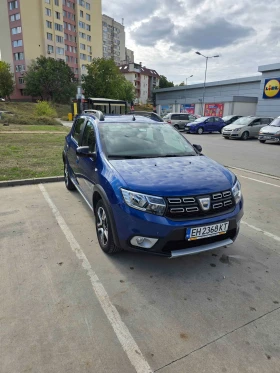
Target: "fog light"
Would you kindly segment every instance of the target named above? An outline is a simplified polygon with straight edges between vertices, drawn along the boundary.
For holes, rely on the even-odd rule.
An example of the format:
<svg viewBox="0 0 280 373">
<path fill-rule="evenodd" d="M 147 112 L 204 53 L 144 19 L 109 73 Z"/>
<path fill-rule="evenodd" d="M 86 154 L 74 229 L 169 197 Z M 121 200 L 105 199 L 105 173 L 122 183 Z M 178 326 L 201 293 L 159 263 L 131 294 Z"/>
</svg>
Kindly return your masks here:
<svg viewBox="0 0 280 373">
<path fill-rule="evenodd" d="M 130 243 L 134 246 L 150 249 L 148 248 L 152 248 L 155 245 L 158 240 L 159 239 L 150 238 L 148 237 L 136 236 L 131 239 Z"/>
</svg>

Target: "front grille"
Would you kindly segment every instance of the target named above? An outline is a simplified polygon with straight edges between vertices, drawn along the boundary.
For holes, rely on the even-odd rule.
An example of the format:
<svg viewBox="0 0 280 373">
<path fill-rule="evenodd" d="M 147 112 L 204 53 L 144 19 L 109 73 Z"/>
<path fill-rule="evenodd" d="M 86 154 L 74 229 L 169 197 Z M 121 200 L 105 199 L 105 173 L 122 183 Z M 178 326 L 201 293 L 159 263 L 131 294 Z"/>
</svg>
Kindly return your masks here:
<svg viewBox="0 0 280 373">
<path fill-rule="evenodd" d="M 166 217 L 176 220 L 199 218 L 208 217 L 219 215 L 223 213 L 229 212 L 233 210 L 235 206 L 235 202 L 231 190 L 224 191 L 215 193 L 208 195 L 203 195 L 187 197 L 167 197 L 166 200 L 167 202 Z M 205 211 L 202 206 L 202 202 L 199 201 L 205 198 L 210 198 L 210 204 L 209 209 Z"/>
<path fill-rule="evenodd" d="M 164 246 L 161 251 L 165 253 L 169 253 L 172 251 L 180 250 L 197 247 L 200 246 L 216 242 L 222 241 L 228 238 L 232 239 L 235 237 L 236 233 L 236 229 L 232 229 L 225 234 L 218 236 L 209 237 L 201 239 L 194 241 L 181 240 L 179 241 L 168 241 Z"/>
</svg>

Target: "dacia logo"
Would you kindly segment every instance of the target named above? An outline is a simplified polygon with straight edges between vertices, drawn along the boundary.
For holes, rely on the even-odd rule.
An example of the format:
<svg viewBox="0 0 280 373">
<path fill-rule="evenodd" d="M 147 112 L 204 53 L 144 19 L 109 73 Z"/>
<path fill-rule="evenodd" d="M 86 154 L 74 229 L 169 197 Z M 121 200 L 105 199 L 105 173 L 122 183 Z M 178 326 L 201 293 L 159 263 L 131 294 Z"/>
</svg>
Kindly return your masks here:
<svg viewBox="0 0 280 373">
<path fill-rule="evenodd" d="M 210 197 L 206 197 L 204 198 L 199 198 L 199 202 L 200 206 L 203 211 L 209 211 L 211 205 L 210 202 Z"/>
</svg>

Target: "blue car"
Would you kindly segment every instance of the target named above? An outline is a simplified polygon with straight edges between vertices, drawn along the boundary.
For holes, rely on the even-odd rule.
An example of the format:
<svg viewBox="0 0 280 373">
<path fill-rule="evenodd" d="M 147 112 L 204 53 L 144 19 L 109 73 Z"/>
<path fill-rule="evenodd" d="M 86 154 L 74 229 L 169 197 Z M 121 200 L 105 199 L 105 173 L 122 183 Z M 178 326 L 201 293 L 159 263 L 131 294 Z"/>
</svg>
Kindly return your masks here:
<svg viewBox="0 0 280 373">
<path fill-rule="evenodd" d="M 190 133 L 194 133 L 201 134 L 205 133 L 220 132 L 221 134 L 223 127 L 227 125 L 226 124 L 221 117 L 201 117 L 197 119 L 194 122 L 185 124 L 185 132 Z"/>
<path fill-rule="evenodd" d="M 167 123 L 154 121 L 137 115 L 107 117 L 102 121 L 91 115 L 83 115 L 77 117 L 70 132 L 66 137 L 63 153 L 65 184 L 68 191 L 77 189 L 94 213 L 97 237 L 101 248 L 107 255 L 123 250 L 139 251 L 169 257 L 178 257 L 214 249 L 232 244 L 238 235 L 240 222 L 243 215 L 243 200 L 240 183 L 232 172 L 202 154 L 200 146 L 191 144 L 177 131 Z"/>
</svg>

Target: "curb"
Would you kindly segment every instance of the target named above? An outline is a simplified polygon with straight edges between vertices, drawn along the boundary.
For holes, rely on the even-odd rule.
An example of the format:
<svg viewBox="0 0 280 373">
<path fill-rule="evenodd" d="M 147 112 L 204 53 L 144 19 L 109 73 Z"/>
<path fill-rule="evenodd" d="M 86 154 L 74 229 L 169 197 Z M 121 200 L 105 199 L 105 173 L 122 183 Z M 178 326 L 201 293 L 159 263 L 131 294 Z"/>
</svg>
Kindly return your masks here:
<svg viewBox="0 0 280 373">
<path fill-rule="evenodd" d="M 48 177 L 36 178 L 28 179 L 16 180 L 0 181 L 0 188 L 9 187 L 19 186 L 26 185 L 31 185 L 43 183 L 59 182 L 64 181 L 64 176 L 56 176 L 54 177 Z"/>
</svg>

